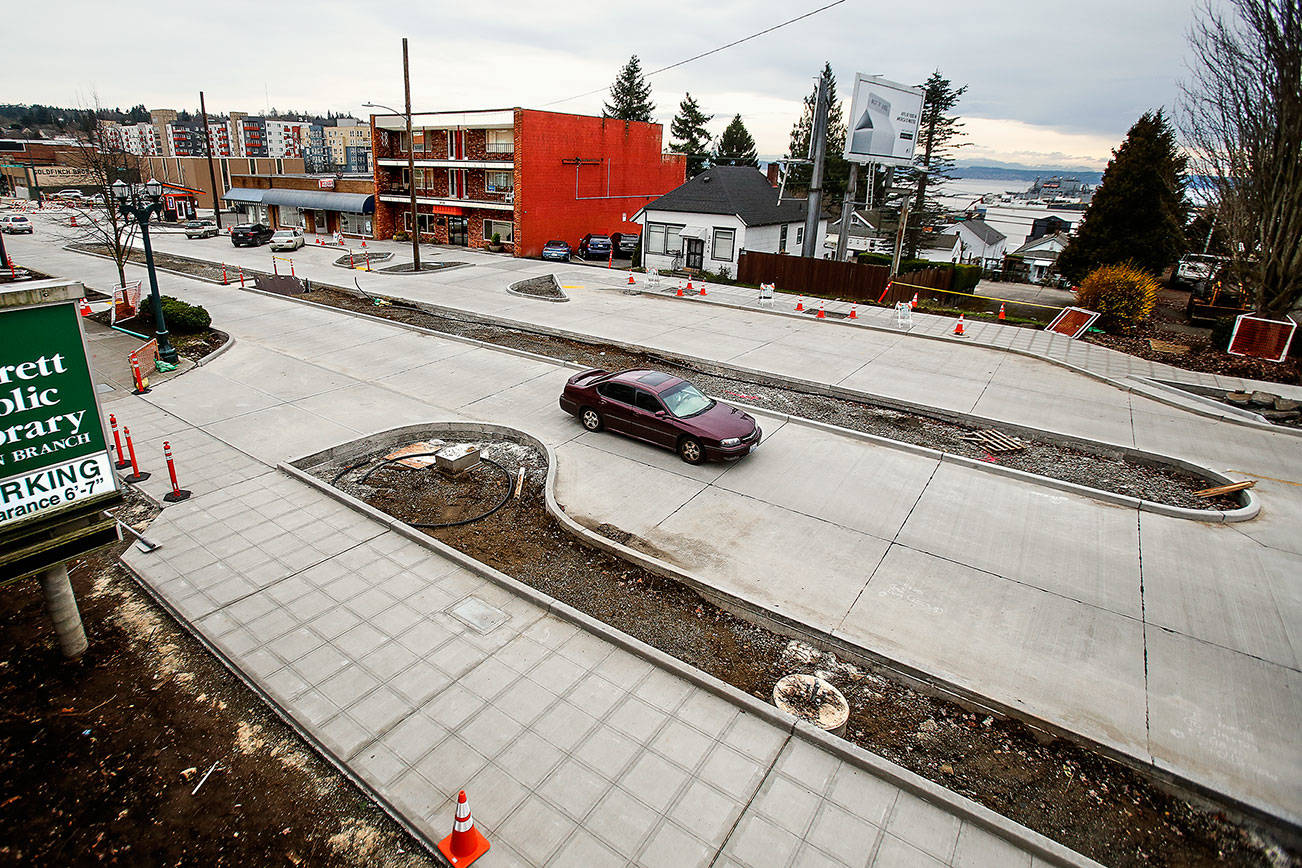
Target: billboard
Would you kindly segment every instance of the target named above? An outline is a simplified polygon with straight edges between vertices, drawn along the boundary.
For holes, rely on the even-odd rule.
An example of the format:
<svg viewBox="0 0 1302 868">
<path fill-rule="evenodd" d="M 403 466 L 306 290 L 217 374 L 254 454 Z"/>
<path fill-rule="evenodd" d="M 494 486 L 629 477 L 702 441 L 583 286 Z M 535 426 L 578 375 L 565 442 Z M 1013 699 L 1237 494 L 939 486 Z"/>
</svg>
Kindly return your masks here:
<svg viewBox="0 0 1302 868">
<path fill-rule="evenodd" d="M 51 515 L 86 498 L 118 489 L 118 482 L 109 456 L 75 303 L 68 302 L 42 306 L 0 310 L 0 527 L 41 515 Z"/>
<path fill-rule="evenodd" d="M 923 89 L 903 85 L 880 77 L 858 74 L 850 107 L 844 157 L 849 161 L 897 166 L 912 165 L 923 101 Z"/>
</svg>

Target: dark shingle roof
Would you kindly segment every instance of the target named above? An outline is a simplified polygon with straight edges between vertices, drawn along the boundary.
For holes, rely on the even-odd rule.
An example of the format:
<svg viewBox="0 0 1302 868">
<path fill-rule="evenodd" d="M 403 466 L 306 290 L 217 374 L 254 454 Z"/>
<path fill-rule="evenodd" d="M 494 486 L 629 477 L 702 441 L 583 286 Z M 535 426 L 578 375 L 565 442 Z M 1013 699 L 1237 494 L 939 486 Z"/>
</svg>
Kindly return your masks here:
<svg viewBox="0 0 1302 868">
<path fill-rule="evenodd" d="M 985 244 L 994 244 L 1001 240 L 1006 239 L 1005 235 L 982 220 L 978 219 L 969 219 L 961 222 L 971 231 Z"/>
<path fill-rule="evenodd" d="M 779 203 L 777 190 L 772 187 L 765 176 L 756 169 L 748 167 L 718 166 L 706 171 L 645 206 L 645 210 L 653 210 L 737 215 L 747 226 L 765 225 L 803 221 L 807 211 L 807 201 L 803 199 L 784 199 Z"/>
</svg>

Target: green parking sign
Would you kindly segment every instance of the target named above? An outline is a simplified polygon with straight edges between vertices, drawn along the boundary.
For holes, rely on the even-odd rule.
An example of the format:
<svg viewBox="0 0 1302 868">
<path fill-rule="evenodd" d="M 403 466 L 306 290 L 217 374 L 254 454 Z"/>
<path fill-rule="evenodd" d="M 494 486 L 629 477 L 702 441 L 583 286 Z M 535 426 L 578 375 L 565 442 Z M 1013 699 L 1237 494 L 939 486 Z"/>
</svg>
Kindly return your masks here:
<svg viewBox="0 0 1302 868">
<path fill-rule="evenodd" d="M 39 516 L 49 516 L 88 498 L 116 490 L 118 483 L 106 445 L 76 305 L 67 302 L 0 311 L 0 526 Z"/>
</svg>

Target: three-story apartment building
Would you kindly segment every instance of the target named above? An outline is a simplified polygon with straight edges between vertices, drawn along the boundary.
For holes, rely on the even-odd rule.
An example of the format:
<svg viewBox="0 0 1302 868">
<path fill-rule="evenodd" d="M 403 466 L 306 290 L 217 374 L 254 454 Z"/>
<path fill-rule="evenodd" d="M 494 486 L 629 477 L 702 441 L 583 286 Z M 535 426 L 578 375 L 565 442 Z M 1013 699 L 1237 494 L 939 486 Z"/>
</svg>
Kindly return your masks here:
<svg viewBox="0 0 1302 868">
<path fill-rule="evenodd" d="M 413 231 L 410 196 L 413 180 L 417 196 L 416 230 L 424 241 L 484 248 L 495 234 L 517 256 L 538 256 L 544 243 L 555 238 L 574 244 L 586 233 L 638 232 L 638 225 L 631 219 L 641 207 L 681 184 L 685 176 L 685 156 L 662 153 L 663 125 L 518 108 L 413 114 L 411 142 L 407 138 L 405 114 L 371 116 L 376 196 L 374 230 L 376 238 L 391 238 L 395 232 Z M 409 151 L 414 160 L 415 178 L 408 170 Z"/>
</svg>

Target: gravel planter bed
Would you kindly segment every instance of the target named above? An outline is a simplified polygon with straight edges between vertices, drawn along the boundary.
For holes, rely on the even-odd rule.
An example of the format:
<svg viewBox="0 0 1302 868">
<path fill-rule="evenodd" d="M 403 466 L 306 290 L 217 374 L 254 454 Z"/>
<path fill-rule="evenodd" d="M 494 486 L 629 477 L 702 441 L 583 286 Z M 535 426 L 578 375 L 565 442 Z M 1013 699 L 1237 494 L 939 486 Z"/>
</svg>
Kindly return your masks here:
<svg viewBox="0 0 1302 868">
<path fill-rule="evenodd" d="M 508 290 L 514 294 L 532 296 L 552 301 L 569 301 L 568 297 L 560 288 L 554 275 L 544 275 L 512 283 Z"/>
<path fill-rule="evenodd" d="M 346 268 L 353 268 L 366 265 L 367 260 L 371 263 L 384 262 L 392 259 L 394 255 L 392 252 L 370 252 L 365 254 L 341 255 L 332 264 L 336 266 Z"/>
<path fill-rule="evenodd" d="M 469 263 L 457 261 L 442 261 L 432 262 L 422 261 L 420 272 L 432 272 L 461 267 L 468 267 Z M 380 273 L 415 273 L 414 263 L 403 263 L 397 265 L 371 270 Z"/>
<path fill-rule="evenodd" d="M 1094 453 L 1044 440 L 1031 442 L 1024 451 L 995 455 L 961 437 L 978 429 L 940 419 L 863 402 L 812 394 L 772 378 L 742 374 L 723 365 L 710 365 L 676 358 L 670 354 L 630 352 L 609 344 L 553 336 L 470 314 L 436 311 L 404 299 L 386 298 L 391 304 L 379 306 L 349 290 L 315 282 L 308 297 L 314 302 L 591 366 L 615 370 L 648 366 L 690 379 L 707 392 L 805 418 L 1107 491 L 1169 505 L 1202 510 L 1235 509 L 1240 503 L 1231 497 L 1197 498 L 1192 492 L 1217 484 L 1170 465 L 1155 466 L 1126 460 L 1119 454 Z M 156 264 L 206 279 L 221 281 L 221 267 L 169 254 L 155 254 Z M 74 245 L 75 250 L 96 245 Z"/>
<path fill-rule="evenodd" d="M 523 467 L 526 473 L 523 494 L 479 522 L 425 532 L 483 562 L 763 700 L 771 701 L 774 682 L 791 672 L 819 673 L 845 693 L 852 711 L 845 738 L 1108 865 L 1210 865 L 1225 860 L 1244 865 L 1269 865 L 1269 847 L 1248 831 L 1158 789 L 1134 771 L 1063 739 L 1048 740 L 1019 721 L 996 718 L 910 687 L 883 670 L 852 665 L 724 611 L 682 585 L 588 546 L 565 531 L 544 509 L 546 458 L 531 446 L 479 438 L 484 456 L 500 463 L 512 478 Z M 500 499 L 501 482 L 490 473 L 450 481 L 431 470 L 384 468 L 360 480 L 391 449 L 408 441 L 396 439 L 383 447 L 307 468 L 311 474 L 397 518 L 412 524 L 458 520 Z M 604 524 L 595 530 L 621 542 L 629 535 Z"/>
</svg>

